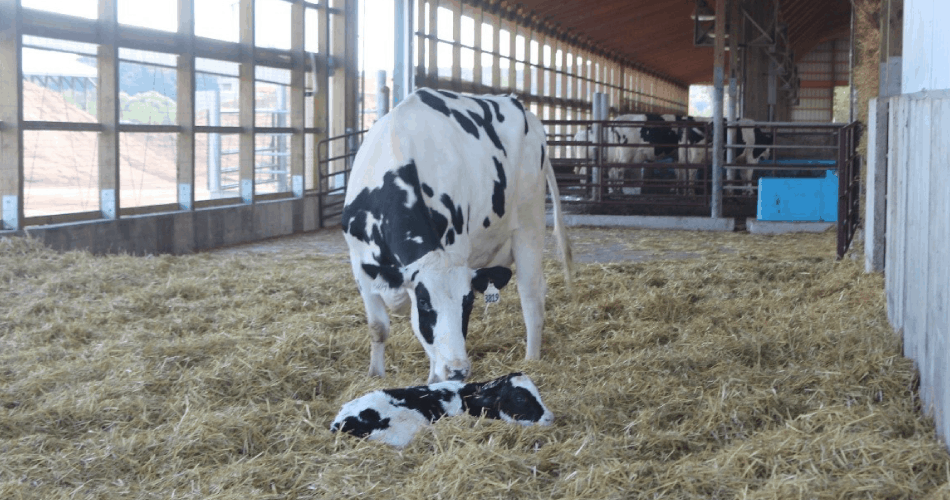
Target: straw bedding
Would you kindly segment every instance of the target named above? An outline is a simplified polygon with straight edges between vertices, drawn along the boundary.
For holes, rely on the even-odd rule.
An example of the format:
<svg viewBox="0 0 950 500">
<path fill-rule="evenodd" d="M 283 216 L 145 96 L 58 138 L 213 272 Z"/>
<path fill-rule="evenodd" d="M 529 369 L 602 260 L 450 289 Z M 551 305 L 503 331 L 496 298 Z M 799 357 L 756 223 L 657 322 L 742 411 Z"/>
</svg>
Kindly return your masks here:
<svg viewBox="0 0 950 500">
<path fill-rule="evenodd" d="M 553 426 L 524 428 L 465 416 L 440 421 L 401 452 L 381 444 L 329 433 L 328 426 L 341 404 L 372 389 L 422 384 L 429 363 L 404 318 L 396 318 L 387 353 L 387 378 L 367 378 L 368 346 L 364 315 L 345 254 L 298 251 L 143 257 L 56 253 L 24 239 L 0 239 L 0 498 L 282 499 L 287 498 L 570 498 L 950 498 L 950 458 L 920 410 L 915 373 L 885 319 L 882 276 L 864 274 L 855 260 L 834 261 L 834 234 L 765 237 L 737 234 L 580 229 L 573 232 L 577 249 L 611 245 L 616 261 L 579 263 L 573 294 L 565 290 L 557 261 L 546 261 L 549 290 L 542 362 L 523 361 L 524 331 L 515 284 L 504 290 L 500 304 L 473 312 L 468 345 L 476 381 L 523 369 L 534 379 L 557 419 Z"/>
</svg>

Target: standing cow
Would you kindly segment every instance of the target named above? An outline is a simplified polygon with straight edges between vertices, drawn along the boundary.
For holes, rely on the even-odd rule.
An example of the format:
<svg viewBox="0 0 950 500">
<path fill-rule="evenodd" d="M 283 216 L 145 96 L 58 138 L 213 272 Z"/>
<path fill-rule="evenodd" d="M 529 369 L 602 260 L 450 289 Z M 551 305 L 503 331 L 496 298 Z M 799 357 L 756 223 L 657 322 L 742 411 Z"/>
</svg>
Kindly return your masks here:
<svg viewBox="0 0 950 500">
<path fill-rule="evenodd" d="M 742 126 L 735 135 L 735 144 L 745 147 L 738 148 L 735 157 L 735 162 L 749 165 L 756 165 L 761 161 L 769 159 L 774 141 L 774 134 L 766 132 L 762 129 L 753 125 L 754 121 L 746 118 L 738 119 L 736 123 Z M 739 170 L 742 179 L 748 184 L 753 178 L 753 169 L 744 168 Z M 733 173 L 729 178 L 735 177 Z"/>
<path fill-rule="evenodd" d="M 689 144 L 702 144 L 705 138 L 700 129 L 695 127 L 676 127 L 671 122 L 693 121 L 692 117 L 670 114 L 659 114 L 649 113 L 620 115 L 613 122 L 670 122 L 670 125 L 648 124 L 604 124 L 604 163 L 635 164 L 651 162 L 676 157 L 680 163 L 700 163 L 705 161 L 705 149 L 682 147 Z M 573 139 L 578 142 L 594 142 L 596 139 L 589 127 L 579 131 Z M 579 146 L 576 155 L 580 158 L 594 159 L 595 146 Z M 623 170 L 618 167 L 608 168 L 608 178 L 613 181 L 621 179 Z M 630 169 L 630 177 L 636 180 L 644 178 L 643 169 Z M 686 170 L 677 169 L 677 178 L 681 181 L 686 181 Z M 578 171 L 586 173 L 585 169 Z"/>
<path fill-rule="evenodd" d="M 355 158 L 346 193 L 341 225 L 349 248 L 352 269 L 366 309 L 371 341 L 369 374 L 384 375 L 384 348 L 391 327 L 386 308 L 401 312 L 411 306 L 411 325 L 430 360 L 429 383 L 465 379 L 471 370 L 464 343 L 476 292 L 503 288 L 513 274 L 508 266 L 515 262 L 527 336 L 526 359 L 539 359 L 544 316 L 545 281 L 541 267 L 545 230 L 545 181 L 550 191 L 554 210 L 555 234 L 562 257 L 565 276 L 569 283 L 572 265 L 570 245 L 565 230 L 554 172 L 546 153 L 545 133 L 540 120 L 515 98 L 507 96 L 471 97 L 445 91 L 418 89 L 372 127 Z"/>
</svg>

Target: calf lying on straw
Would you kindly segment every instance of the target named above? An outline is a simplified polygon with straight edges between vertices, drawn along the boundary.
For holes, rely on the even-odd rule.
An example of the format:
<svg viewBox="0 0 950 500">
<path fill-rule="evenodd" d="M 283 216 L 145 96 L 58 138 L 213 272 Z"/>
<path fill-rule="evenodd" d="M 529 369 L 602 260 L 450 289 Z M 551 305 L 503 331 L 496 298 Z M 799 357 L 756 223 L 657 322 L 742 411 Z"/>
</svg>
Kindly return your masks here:
<svg viewBox="0 0 950 500">
<path fill-rule="evenodd" d="M 336 417 L 330 428 L 332 432 L 341 430 L 355 436 L 378 440 L 397 447 L 404 447 L 418 431 L 444 416 L 454 416 L 466 412 L 471 415 L 503 420 L 527 426 L 533 424 L 550 425 L 555 417 L 543 404 L 535 385 L 529 377 L 520 373 L 512 373 L 491 381 L 480 383 L 465 383 L 458 381 L 448 381 L 407 388 L 378 390 L 346 403 Z"/>
</svg>

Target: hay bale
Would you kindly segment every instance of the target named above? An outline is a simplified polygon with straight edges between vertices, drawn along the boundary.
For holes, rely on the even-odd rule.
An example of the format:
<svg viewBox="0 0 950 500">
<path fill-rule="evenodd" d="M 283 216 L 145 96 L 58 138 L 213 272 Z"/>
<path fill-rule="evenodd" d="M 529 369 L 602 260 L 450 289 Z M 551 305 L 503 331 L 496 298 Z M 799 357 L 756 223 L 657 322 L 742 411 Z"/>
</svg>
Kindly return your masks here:
<svg viewBox="0 0 950 500">
<path fill-rule="evenodd" d="M 865 274 L 855 261 L 834 261 L 834 233 L 769 236 L 576 228 L 575 249 L 594 248 L 603 241 L 616 249 L 617 261 L 579 264 L 572 293 L 566 290 L 556 261 L 544 263 L 549 284 L 542 361 L 524 362 L 524 330 L 515 282 L 504 291 L 500 304 L 473 310 L 468 345 L 476 380 L 520 369 L 531 375 L 557 419 L 552 427 L 522 427 L 468 417 L 440 421 L 402 451 L 327 430 L 340 404 L 370 390 L 424 383 L 429 363 L 404 318 L 394 319 L 385 379 L 367 378 L 368 345 L 363 308 L 343 254 L 290 251 L 212 253 L 177 257 L 95 256 L 80 252 L 56 253 L 25 239 L 0 239 L 0 498 L 218 498 L 552 498 L 946 498 L 950 489 L 950 457 L 920 410 L 914 369 L 885 319 L 882 276 Z"/>
</svg>

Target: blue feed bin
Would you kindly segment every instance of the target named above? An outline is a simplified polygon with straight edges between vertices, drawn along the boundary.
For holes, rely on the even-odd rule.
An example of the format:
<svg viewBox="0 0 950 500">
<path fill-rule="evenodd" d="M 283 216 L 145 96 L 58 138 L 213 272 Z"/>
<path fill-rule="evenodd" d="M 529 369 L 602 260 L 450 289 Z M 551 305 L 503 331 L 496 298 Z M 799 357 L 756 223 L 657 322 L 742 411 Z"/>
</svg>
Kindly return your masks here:
<svg viewBox="0 0 950 500">
<path fill-rule="evenodd" d="M 832 222 L 837 220 L 838 178 L 833 170 L 827 170 L 825 178 L 759 178 L 758 190 L 757 220 L 765 221 L 809 221 Z"/>
</svg>

